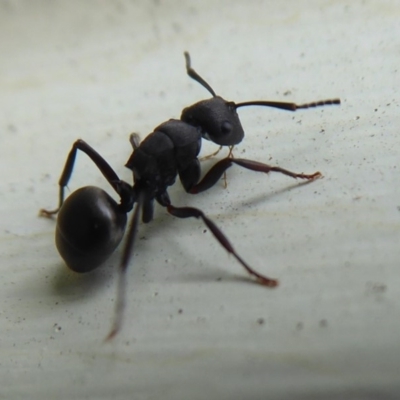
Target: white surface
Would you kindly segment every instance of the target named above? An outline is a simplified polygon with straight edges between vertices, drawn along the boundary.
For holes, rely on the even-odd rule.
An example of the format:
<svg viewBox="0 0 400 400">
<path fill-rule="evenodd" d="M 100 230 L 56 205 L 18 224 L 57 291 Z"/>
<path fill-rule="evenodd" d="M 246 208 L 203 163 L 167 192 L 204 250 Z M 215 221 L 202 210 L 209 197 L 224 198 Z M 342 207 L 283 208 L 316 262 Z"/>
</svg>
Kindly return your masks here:
<svg viewBox="0 0 400 400">
<path fill-rule="evenodd" d="M 400 390 L 399 303 L 400 214 L 399 135 L 400 4 L 396 1 L 186 2 L 82 2 L 12 1 L 0 1 L 0 168 L 1 337 L 0 398 L 61 399 L 357 399 L 398 398 Z M 242 268 L 216 243 L 198 220 L 175 220 L 158 207 L 154 223 L 140 227 L 140 236 L 129 273 L 129 302 L 123 332 L 110 344 L 102 343 L 111 323 L 118 251 L 102 270 L 80 277 L 66 270 L 53 244 L 54 222 L 36 217 L 39 208 L 57 205 L 57 181 L 72 142 L 80 136 L 97 149 L 126 181 L 131 177 L 123 166 L 131 152 L 127 134 L 135 130 L 145 136 L 162 121 L 179 116 L 182 108 L 209 96 L 205 90 L 185 75 L 183 51 L 190 50 L 194 68 L 227 100 L 271 99 L 302 102 L 340 96 L 343 106 L 289 113 L 257 107 L 239 110 L 247 135 L 234 154 L 302 172 L 321 171 L 326 177 L 306 186 L 276 174 L 269 177 L 232 167 L 229 171 L 227 191 L 220 185 L 199 196 L 188 196 L 178 184 L 169 191 L 175 204 L 200 207 L 225 231 L 241 255 L 254 267 L 282 283 L 273 291 L 251 284 Z M 81 153 L 70 186 L 71 191 L 88 183 L 108 187 L 96 169 Z M 207 144 L 205 153 L 216 148 Z"/>
</svg>

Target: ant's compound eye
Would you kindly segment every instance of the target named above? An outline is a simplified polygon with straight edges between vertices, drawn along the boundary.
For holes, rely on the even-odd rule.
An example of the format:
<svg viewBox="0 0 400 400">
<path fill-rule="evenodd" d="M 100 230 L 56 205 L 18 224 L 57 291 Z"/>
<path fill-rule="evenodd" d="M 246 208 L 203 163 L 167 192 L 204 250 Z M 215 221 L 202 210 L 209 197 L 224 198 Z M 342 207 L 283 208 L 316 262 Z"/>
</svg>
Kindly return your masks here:
<svg viewBox="0 0 400 400">
<path fill-rule="evenodd" d="M 227 134 L 231 133 L 232 129 L 233 129 L 232 124 L 228 121 L 224 121 L 221 126 L 221 133 L 226 135 Z"/>
</svg>

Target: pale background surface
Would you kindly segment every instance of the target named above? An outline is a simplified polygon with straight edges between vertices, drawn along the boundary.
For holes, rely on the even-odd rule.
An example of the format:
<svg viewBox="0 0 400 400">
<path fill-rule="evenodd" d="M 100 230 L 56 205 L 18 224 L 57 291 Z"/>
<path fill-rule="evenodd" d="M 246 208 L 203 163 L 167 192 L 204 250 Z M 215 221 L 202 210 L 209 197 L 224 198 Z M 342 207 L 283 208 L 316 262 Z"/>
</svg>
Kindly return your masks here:
<svg viewBox="0 0 400 400">
<path fill-rule="evenodd" d="M 1 325 L 0 399 L 63 399 L 398 399 L 400 394 L 400 272 L 400 180 L 399 171 L 400 3 L 396 1 L 170 1 L 54 1 L 4 1 L 0 1 L 0 254 L 0 321 Z M 57 181 L 72 142 L 80 136 L 97 149 L 126 181 L 132 178 L 123 166 L 131 152 L 127 134 L 135 130 L 145 136 L 163 121 L 180 115 L 181 109 L 210 95 L 185 75 L 183 51 L 190 50 L 194 67 L 225 99 L 237 101 L 264 99 L 302 102 L 333 97 L 341 97 L 342 106 L 293 113 L 256 107 L 239 110 L 247 135 L 234 154 L 302 172 L 322 171 L 326 178 L 304 186 L 281 175 L 265 176 L 233 167 L 228 174 L 228 189 L 219 185 L 200 196 L 188 196 L 178 184 L 169 192 L 175 204 L 201 207 L 225 231 L 241 255 L 255 268 L 281 281 L 280 288 L 269 290 L 250 283 L 241 267 L 218 245 L 198 220 L 175 220 L 158 207 L 154 223 L 140 227 L 140 236 L 129 273 L 129 302 L 124 329 L 112 344 L 101 343 L 110 326 L 115 292 L 115 269 L 120 253 L 115 254 L 100 271 L 81 277 L 67 271 L 53 244 L 54 222 L 36 217 L 39 208 L 57 205 Z M 85 156 L 80 155 L 69 190 L 91 183 L 107 188 L 107 184 Z M 216 148 L 207 144 L 205 154 Z"/>
</svg>

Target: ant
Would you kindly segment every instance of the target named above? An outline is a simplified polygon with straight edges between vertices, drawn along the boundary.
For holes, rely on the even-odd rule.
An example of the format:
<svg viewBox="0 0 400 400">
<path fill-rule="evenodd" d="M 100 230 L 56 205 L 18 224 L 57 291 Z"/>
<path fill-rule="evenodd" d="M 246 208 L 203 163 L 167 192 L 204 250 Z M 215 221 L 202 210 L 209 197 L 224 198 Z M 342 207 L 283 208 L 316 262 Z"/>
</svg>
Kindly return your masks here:
<svg viewBox="0 0 400 400">
<path fill-rule="evenodd" d="M 194 195 L 209 189 L 224 175 L 226 170 L 234 164 L 247 169 L 265 173 L 278 172 L 291 177 L 311 181 L 321 177 L 320 171 L 312 174 L 295 173 L 285 169 L 250 160 L 232 157 L 232 148 L 244 139 L 244 132 L 237 113 L 238 108 L 248 106 L 263 106 L 292 111 L 300 109 L 336 104 L 340 104 L 340 99 L 326 100 L 299 105 L 293 103 L 270 101 L 251 101 L 239 103 L 230 102 L 217 95 L 211 87 L 192 67 L 189 53 L 185 52 L 186 70 L 189 77 L 196 81 L 211 93 L 212 98 L 200 101 L 182 111 L 181 119 L 171 119 L 161 124 L 140 143 L 136 133 L 129 136 L 133 151 L 125 166 L 133 172 L 134 185 L 121 180 L 105 159 L 85 141 L 79 139 L 72 146 L 59 181 L 59 205 L 55 210 L 40 210 L 40 216 L 50 217 L 58 213 L 55 241 L 59 252 L 69 268 L 80 273 L 89 272 L 104 263 L 114 251 L 122 240 L 127 222 L 127 213 L 134 210 L 118 270 L 118 287 L 113 324 L 106 340 L 112 339 L 121 328 L 126 292 L 126 272 L 131 259 L 140 217 L 145 224 L 153 220 L 154 200 L 167 209 L 168 213 L 178 218 L 195 218 L 202 219 L 217 241 L 262 285 L 269 287 L 276 287 L 279 281 L 264 276 L 252 268 L 241 258 L 222 231 L 201 210 L 191 207 L 176 207 L 171 203 L 167 190 L 173 184 L 178 176 L 186 192 Z M 64 202 L 64 191 L 71 177 L 78 150 L 84 153 L 91 159 L 120 198 L 119 204 L 103 190 L 92 186 L 87 186 L 74 191 Z M 201 169 L 198 157 L 203 139 L 209 140 L 221 146 L 229 146 L 229 156 L 218 161 L 200 181 Z"/>
</svg>

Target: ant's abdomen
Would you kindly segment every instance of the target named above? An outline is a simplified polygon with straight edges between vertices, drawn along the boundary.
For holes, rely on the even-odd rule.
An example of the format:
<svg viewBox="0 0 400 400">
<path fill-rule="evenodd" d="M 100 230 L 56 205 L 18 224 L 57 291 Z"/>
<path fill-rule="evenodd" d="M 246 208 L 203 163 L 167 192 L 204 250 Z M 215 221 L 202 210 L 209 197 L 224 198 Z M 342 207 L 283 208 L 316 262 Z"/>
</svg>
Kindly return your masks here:
<svg viewBox="0 0 400 400">
<path fill-rule="evenodd" d="M 98 187 L 87 186 L 79 189 L 70 195 L 63 204 L 58 214 L 56 234 L 56 244 L 59 252 L 69 268 L 76 272 L 82 273 L 91 271 L 106 261 L 120 243 L 124 234 L 127 218 L 126 213 L 120 211 L 116 202 L 104 191 Z"/>
</svg>

